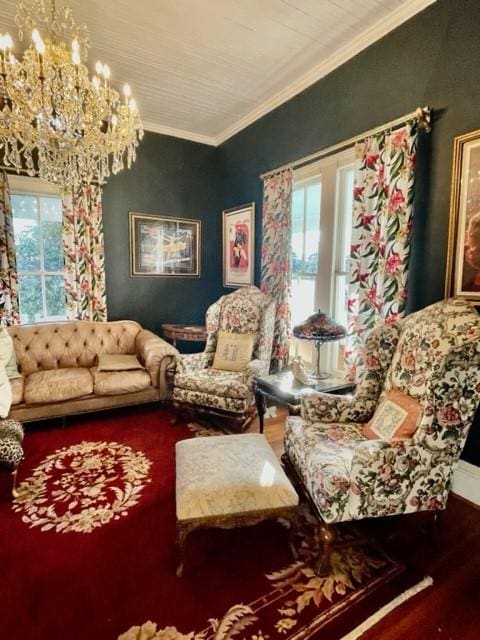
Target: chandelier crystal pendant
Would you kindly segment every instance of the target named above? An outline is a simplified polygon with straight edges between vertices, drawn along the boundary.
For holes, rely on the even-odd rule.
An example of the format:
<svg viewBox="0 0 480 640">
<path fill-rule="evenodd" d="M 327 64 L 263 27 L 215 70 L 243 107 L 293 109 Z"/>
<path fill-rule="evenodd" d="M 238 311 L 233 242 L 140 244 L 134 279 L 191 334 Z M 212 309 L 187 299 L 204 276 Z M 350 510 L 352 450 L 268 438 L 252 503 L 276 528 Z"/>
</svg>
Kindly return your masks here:
<svg viewBox="0 0 480 640">
<path fill-rule="evenodd" d="M 123 99 L 110 83 L 110 68 L 98 61 L 91 77 L 86 64 L 90 44 L 86 25 L 77 26 L 68 7 L 57 9 L 53 0 L 47 8 L 45 0 L 35 0 L 29 9 L 20 1 L 15 19 L 21 41 L 25 32 L 31 32 L 32 43 L 24 50 L 21 60 L 15 57 L 13 41 L 9 34 L 0 35 L 0 161 L 5 167 L 58 184 L 64 188 L 72 188 L 93 182 L 103 184 L 110 174 L 116 174 L 126 166 L 130 168 L 136 157 L 136 149 L 144 133 L 138 109 L 128 84 L 123 86 Z"/>
</svg>

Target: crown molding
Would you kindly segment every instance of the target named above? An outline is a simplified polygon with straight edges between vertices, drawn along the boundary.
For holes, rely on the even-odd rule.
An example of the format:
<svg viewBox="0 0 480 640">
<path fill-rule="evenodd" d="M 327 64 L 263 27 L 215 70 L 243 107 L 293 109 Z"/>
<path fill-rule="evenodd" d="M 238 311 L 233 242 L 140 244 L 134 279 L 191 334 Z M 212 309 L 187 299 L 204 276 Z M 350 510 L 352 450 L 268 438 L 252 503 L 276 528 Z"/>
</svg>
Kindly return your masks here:
<svg viewBox="0 0 480 640">
<path fill-rule="evenodd" d="M 340 66 L 416 14 L 435 2 L 437 0 L 410 0 L 371 27 L 361 33 L 348 44 L 327 58 L 279 92 L 261 104 L 235 123 L 216 136 L 216 143 L 221 144 L 225 141 L 251 124 L 304 90 Z"/>
<path fill-rule="evenodd" d="M 158 124 L 150 121 L 143 121 L 143 127 L 145 131 L 147 131 L 188 140 L 212 146 L 218 146 L 217 138 L 185 130 Z"/>
<path fill-rule="evenodd" d="M 257 120 L 297 95 L 374 43 L 415 15 L 438 0 L 409 0 L 381 20 L 362 32 L 346 45 L 301 76 L 277 93 L 259 105 L 237 121 L 214 136 L 205 135 L 161 125 L 151 122 L 144 122 L 144 128 L 149 131 L 181 138 L 213 146 L 218 146 Z"/>
</svg>

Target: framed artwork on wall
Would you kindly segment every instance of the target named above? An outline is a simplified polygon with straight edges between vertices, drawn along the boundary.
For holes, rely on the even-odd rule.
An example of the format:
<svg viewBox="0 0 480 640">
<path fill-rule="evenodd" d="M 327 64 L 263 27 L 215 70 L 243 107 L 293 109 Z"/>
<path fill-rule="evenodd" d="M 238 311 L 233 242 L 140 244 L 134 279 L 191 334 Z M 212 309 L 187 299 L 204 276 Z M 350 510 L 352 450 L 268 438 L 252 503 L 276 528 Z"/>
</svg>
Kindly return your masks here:
<svg viewBox="0 0 480 640">
<path fill-rule="evenodd" d="M 454 142 L 448 249 L 447 262 L 446 285 L 445 292 L 446 296 L 457 296 L 472 300 L 480 301 L 480 129 L 455 138 Z"/>
<path fill-rule="evenodd" d="M 159 216 L 130 212 L 130 242 L 131 276 L 161 276 L 198 277 L 200 273 L 200 244 L 201 222 L 197 220 Z"/>
<path fill-rule="evenodd" d="M 223 247 L 223 287 L 240 287 L 254 284 L 254 239 L 255 205 L 253 202 L 242 206 L 222 211 Z"/>
</svg>

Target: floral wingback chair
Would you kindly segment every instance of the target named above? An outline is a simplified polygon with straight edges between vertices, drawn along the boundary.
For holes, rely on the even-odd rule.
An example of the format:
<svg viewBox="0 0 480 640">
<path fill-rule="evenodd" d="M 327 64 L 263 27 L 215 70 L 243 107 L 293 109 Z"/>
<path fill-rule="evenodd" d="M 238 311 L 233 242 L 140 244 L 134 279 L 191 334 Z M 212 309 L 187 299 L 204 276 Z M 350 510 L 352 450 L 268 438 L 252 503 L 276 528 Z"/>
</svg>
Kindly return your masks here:
<svg viewBox="0 0 480 640">
<path fill-rule="evenodd" d="M 224 296 L 208 308 L 206 316 L 207 339 L 205 349 L 202 353 L 176 356 L 176 370 L 174 379 L 173 398 L 176 405 L 185 405 L 198 410 L 235 418 L 245 426 L 245 421 L 250 419 L 254 408 L 253 380 L 255 376 L 269 374 L 276 307 L 274 300 L 255 287 L 244 287 Z M 256 334 L 252 358 L 244 370 L 237 372 L 212 369 L 217 343 L 217 335 L 220 330 L 235 333 Z"/>
<path fill-rule="evenodd" d="M 350 399 L 324 394 L 311 394 L 303 399 L 303 417 L 288 418 L 285 437 L 286 463 L 291 465 L 304 486 L 322 521 L 326 524 L 371 517 L 445 508 L 454 470 L 459 458 L 480 399 L 480 316 L 470 304 L 458 299 L 449 299 L 430 306 L 398 323 L 378 327 L 367 341 L 365 354 L 366 372 L 356 394 Z M 365 423 L 370 420 L 384 398 L 393 390 L 398 390 L 420 405 L 416 431 L 410 438 L 401 440 L 369 439 L 364 433 Z M 332 540 L 326 535 L 324 541 Z"/>
</svg>

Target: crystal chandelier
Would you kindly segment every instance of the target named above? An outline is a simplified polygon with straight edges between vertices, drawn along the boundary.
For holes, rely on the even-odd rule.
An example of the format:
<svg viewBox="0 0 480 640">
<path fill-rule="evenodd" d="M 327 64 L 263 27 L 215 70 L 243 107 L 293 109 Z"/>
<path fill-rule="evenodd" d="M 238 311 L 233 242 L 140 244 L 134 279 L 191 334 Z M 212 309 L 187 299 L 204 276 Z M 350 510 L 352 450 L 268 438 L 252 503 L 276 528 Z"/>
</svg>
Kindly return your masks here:
<svg viewBox="0 0 480 640">
<path fill-rule="evenodd" d="M 29 9 L 20 1 L 15 19 L 21 41 L 25 32 L 31 32 L 32 43 L 24 50 L 22 58 L 17 60 L 13 52 L 13 42 L 10 34 L 0 35 L 0 161 L 5 167 L 70 188 L 92 182 L 103 183 L 111 173 L 116 174 L 126 166 L 130 167 L 136 156 L 136 149 L 143 134 L 141 119 L 129 85 L 123 85 L 123 100 L 110 83 L 110 70 L 107 65 L 97 61 L 92 78 L 85 64 L 90 43 L 85 25 L 77 26 L 69 8 L 57 9 L 53 0 L 48 8 L 43 0 L 35 0 Z"/>
</svg>

